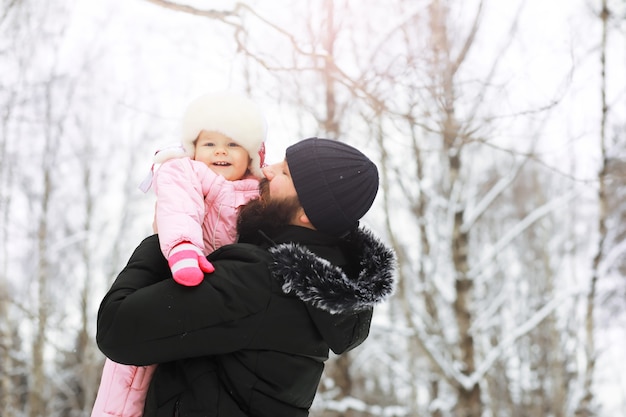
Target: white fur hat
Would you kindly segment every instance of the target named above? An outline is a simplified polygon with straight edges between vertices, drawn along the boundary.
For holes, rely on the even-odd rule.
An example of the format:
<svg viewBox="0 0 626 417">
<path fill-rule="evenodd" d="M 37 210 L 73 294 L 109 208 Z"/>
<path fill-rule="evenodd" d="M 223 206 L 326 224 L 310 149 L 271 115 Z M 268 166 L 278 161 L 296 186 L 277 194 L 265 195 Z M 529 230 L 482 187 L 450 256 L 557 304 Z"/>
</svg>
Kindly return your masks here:
<svg viewBox="0 0 626 417">
<path fill-rule="evenodd" d="M 262 113 L 256 104 L 244 96 L 228 92 L 222 92 L 202 95 L 191 102 L 184 114 L 181 123 L 181 142 L 182 148 L 175 149 L 171 148 L 162 150 L 155 155 L 154 162 L 161 163 L 171 158 L 187 156 L 194 158 L 194 143 L 202 130 L 219 132 L 230 138 L 246 149 L 251 159 L 249 166 L 250 172 L 257 177 L 262 178 L 261 166 L 264 162 L 264 143 L 266 136 L 266 123 Z"/>
</svg>

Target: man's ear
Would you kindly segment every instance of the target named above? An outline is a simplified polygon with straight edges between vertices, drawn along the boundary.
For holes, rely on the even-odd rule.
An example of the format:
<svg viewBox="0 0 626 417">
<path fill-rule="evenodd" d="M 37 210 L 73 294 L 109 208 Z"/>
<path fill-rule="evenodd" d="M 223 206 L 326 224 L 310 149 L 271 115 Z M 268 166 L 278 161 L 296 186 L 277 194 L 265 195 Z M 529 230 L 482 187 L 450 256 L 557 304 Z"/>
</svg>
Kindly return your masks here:
<svg viewBox="0 0 626 417">
<path fill-rule="evenodd" d="M 314 229 L 314 227 L 302 207 L 300 207 L 297 214 L 296 218 L 298 223 L 302 226 Z"/>
</svg>

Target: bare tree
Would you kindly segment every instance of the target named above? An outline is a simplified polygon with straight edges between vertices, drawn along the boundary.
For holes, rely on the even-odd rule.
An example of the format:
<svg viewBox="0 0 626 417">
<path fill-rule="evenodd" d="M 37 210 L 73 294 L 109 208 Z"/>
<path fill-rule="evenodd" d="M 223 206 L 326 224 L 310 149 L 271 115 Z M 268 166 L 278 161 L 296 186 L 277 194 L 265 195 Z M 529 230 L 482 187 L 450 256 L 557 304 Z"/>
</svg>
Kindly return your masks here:
<svg viewBox="0 0 626 417">
<path fill-rule="evenodd" d="M 10 235 L 9 231 L 11 199 L 11 191 L 14 165 L 8 140 L 9 122 L 14 102 L 14 95 L 9 95 L 2 103 L 2 108 L 6 110 L 1 114 L 0 127 L 1 132 L 0 139 L 0 211 L 2 218 L 0 222 L 0 279 L 0 316 L 5 318 L 0 324 L 0 404 L 4 405 L 1 410 L 3 415 L 13 417 L 15 398 L 9 393 L 13 392 L 13 380 L 11 376 L 14 371 L 12 353 L 12 339 L 15 328 L 14 321 L 9 319 L 12 315 L 13 306 L 11 305 L 10 288 L 8 276 L 8 267 Z"/>
<path fill-rule="evenodd" d="M 585 328 L 585 367 L 582 372 L 584 383 L 582 389 L 580 401 L 576 410 L 576 416 L 585 417 L 596 415 L 596 407 L 593 386 L 597 359 L 596 336 L 596 322 L 599 280 L 602 279 L 600 268 L 606 251 L 608 231 L 608 216 L 607 175 L 608 166 L 607 143 L 607 124 L 609 112 L 607 100 L 607 41 L 610 13 L 607 0 L 602 0 L 599 16 L 602 27 L 600 46 L 600 59 L 601 85 L 600 89 L 601 99 L 601 118 L 599 132 L 600 163 L 597 181 L 597 194 L 598 212 L 597 219 L 598 239 L 596 251 L 592 261 L 591 278 L 586 301 Z"/>
</svg>

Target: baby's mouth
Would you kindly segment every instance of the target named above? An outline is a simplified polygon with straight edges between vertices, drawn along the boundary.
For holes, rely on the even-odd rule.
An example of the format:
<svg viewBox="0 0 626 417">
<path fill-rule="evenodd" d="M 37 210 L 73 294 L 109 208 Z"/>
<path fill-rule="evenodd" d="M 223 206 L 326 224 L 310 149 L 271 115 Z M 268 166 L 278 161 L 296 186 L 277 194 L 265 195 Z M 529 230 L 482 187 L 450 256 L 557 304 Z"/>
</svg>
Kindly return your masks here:
<svg viewBox="0 0 626 417">
<path fill-rule="evenodd" d="M 221 161 L 216 161 L 218 162 L 214 162 L 213 165 L 218 166 L 230 166 L 231 164 L 227 162 Z"/>
</svg>

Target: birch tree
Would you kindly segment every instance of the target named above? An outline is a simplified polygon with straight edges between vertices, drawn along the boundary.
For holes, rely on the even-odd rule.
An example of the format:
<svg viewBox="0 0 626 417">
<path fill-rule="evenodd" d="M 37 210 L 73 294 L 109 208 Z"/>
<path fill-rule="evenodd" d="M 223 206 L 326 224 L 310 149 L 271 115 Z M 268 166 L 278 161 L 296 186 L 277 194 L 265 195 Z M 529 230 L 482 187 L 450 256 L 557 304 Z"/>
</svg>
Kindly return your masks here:
<svg viewBox="0 0 626 417">
<path fill-rule="evenodd" d="M 623 153 L 623 142 L 611 140 L 611 127 L 609 123 L 613 118 L 614 105 L 610 104 L 608 77 L 612 68 L 607 65 L 607 61 L 610 57 L 608 42 L 615 11 L 625 9 L 615 4 L 615 8 L 611 8 L 608 0 L 602 0 L 597 15 L 601 25 L 601 37 L 599 41 L 600 100 L 598 138 L 599 159 L 596 183 L 597 191 L 597 241 L 594 255 L 591 262 L 591 277 L 586 299 L 584 352 L 585 356 L 585 365 L 582 371 L 583 383 L 575 415 L 584 417 L 597 415 L 598 409 L 594 387 L 597 376 L 598 349 L 596 340 L 598 330 L 599 300 L 607 296 L 601 293 L 601 281 L 608 278 L 608 272 L 623 267 L 625 258 L 623 227 L 613 219 L 619 219 L 623 214 L 623 207 L 610 194 L 621 196 L 624 180 L 621 162 L 611 154 L 619 155 Z M 616 225 L 611 227 L 611 223 Z"/>
<path fill-rule="evenodd" d="M 0 269 L 0 316 L 4 318 L 0 323 L 0 402 L 1 406 L 0 412 L 8 417 L 14 417 L 18 401 L 12 393 L 16 392 L 17 383 L 15 376 L 19 368 L 15 347 L 17 343 L 15 323 L 19 321 L 16 316 L 16 309 L 12 302 L 11 293 L 11 284 L 9 280 L 9 250 L 11 235 L 9 228 L 11 218 L 10 213 L 13 177 L 15 168 L 14 149 L 8 139 L 12 112 L 15 108 L 16 92 L 11 86 L 11 78 L 3 80 L 0 85 L 2 89 L 8 93 L 1 95 L 0 134 Z M 8 54 L 11 49 L 15 48 L 19 30 L 11 16 L 13 13 L 17 13 L 15 4 L 4 2 L 3 7 L 3 13 L 0 18 L 0 26 L 3 32 L 12 35 L 4 37 L 0 45 L 0 55 Z M 18 72 L 24 69 L 16 68 Z"/>
</svg>

